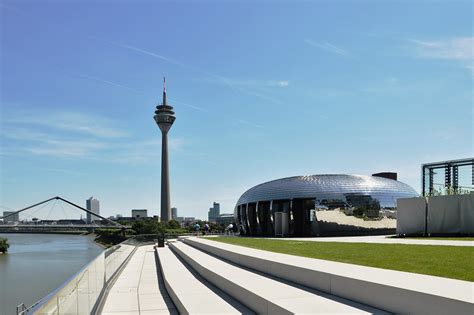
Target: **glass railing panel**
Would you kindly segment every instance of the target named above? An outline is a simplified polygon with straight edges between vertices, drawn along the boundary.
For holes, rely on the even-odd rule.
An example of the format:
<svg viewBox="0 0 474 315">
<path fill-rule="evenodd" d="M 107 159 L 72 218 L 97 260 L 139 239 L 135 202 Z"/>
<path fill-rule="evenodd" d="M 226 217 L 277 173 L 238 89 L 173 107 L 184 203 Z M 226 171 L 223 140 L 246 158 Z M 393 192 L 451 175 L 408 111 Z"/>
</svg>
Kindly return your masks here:
<svg viewBox="0 0 474 315">
<path fill-rule="evenodd" d="M 90 296 L 90 301 L 92 302 L 91 305 L 94 305 L 95 303 L 98 299 L 105 285 L 105 259 L 103 258 L 101 259 L 96 261 L 96 269 L 93 280 L 95 284 L 95 290 L 94 294 Z M 102 257 L 104 256 L 102 253 Z"/>
<path fill-rule="evenodd" d="M 76 297 L 77 295 L 77 313 L 74 314 L 86 314 L 91 307 L 90 308 L 89 301 L 89 274 L 90 274 L 89 270 L 93 269 L 94 263 L 91 263 L 82 275 L 82 277 L 77 278 Z"/>
<path fill-rule="evenodd" d="M 82 314 L 90 314 L 101 293 L 104 288 L 105 284 L 124 262 L 131 253 L 135 247 L 134 245 L 120 244 L 102 253 L 91 262 L 82 270 L 55 292 L 52 293 L 24 314 L 55 314 L 60 315 L 65 314 L 69 315 Z"/>
<path fill-rule="evenodd" d="M 77 277 L 71 281 L 62 288 L 56 295 L 55 300 L 57 301 L 58 313 L 59 315 L 72 314 L 78 314 L 78 307 L 77 284 Z M 80 276 L 84 275 L 82 271 L 79 275 Z M 43 314 L 48 314 L 47 312 Z"/>
</svg>

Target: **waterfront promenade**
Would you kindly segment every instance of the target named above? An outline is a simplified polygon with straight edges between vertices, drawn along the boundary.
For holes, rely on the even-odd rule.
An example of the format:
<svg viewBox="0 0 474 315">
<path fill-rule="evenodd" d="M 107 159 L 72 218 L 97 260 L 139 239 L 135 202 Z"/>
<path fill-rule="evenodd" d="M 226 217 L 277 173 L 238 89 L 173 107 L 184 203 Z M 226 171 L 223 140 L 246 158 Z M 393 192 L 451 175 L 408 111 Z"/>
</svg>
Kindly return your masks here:
<svg viewBox="0 0 474 315">
<path fill-rule="evenodd" d="M 109 290 L 102 312 L 105 315 L 123 315 L 125 311 L 128 315 L 151 314 L 178 314 L 163 285 L 163 282 L 160 278 L 156 263 L 154 247 L 151 245 L 146 245 L 138 248 Z"/>
</svg>

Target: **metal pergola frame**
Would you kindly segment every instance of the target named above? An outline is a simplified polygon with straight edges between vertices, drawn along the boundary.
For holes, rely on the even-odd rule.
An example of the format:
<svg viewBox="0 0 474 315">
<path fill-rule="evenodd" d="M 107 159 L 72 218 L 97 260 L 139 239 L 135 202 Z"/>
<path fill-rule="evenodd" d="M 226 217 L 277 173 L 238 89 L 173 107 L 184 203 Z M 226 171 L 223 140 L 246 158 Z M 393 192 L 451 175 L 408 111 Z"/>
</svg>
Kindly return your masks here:
<svg viewBox="0 0 474 315">
<path fill-rule="evenodd" d="M 433 180 L 434 174 L 434 170 L 439 169 L 444 169 L 445 175 L 444 187 L 449 189 L 452 188 L 455 192 L 459 189 L 458 176 L 458 168 L 462 166 L 472 166 L 471 185 L 474 186 L 474 158 L 467 158 L 465 159 L 451 160 L 438 162 L 428 163 L 422 164 L 421 174 L 422 178 L 422 196 L 432 195 L 434 191 L 434 185 Z M 428 176 L 428 184 L 426 181 Z"/>
</svg>

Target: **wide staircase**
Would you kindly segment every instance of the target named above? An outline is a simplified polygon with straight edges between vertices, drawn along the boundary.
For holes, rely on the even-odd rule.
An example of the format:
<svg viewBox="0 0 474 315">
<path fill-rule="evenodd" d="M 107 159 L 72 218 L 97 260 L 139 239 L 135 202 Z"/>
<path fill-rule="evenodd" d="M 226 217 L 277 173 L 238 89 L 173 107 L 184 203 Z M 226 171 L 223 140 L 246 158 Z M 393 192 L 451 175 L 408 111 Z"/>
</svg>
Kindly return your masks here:
<svg viewBox="0 0 474 315">
<path fill-rule="evenodd" d="M 165 248 L 156 248 L 163 279 L 168 293 L 180 314 L 308 314 L 344 314 L 388 314 L 382 310 L 332 295 L 248 268 L 217 256 L 192 246 L 193 242 L 170 241 Z"/>
<path fill-rule="evenodd" d="M 322 260 L 270 252 L 194 237 L 180 237 L 168 240 L 165 247 L 159 247 L 142 237 L 115 246 L 102 253 L 67 282 L 43 299 L 17 314 L 59 315 L 90 314 L 119 315 L 176 314 L 386 314 L 474 314 L 474 287 L 472 282 Z"/>
</svg>

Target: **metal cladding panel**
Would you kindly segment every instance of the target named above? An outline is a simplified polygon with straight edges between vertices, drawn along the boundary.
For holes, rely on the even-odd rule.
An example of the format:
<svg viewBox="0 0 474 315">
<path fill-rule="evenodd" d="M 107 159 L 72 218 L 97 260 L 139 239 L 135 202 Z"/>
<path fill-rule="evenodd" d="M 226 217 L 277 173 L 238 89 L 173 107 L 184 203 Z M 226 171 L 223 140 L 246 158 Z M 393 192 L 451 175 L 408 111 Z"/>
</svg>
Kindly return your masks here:
<svg viewBox="0 0 474 315">
<path fill-rule="evenodd" d="M 408 185 L 399 181 L 378 177 L 359 175 L 321 175 L 299 176 L 284 178 L 271 181 L 255 186 L 244 193 L 238 200 L 237 205 L 260 201 L 279 200 L 289 200 L 298 198 L 319 199 L 345 199 L 346 195 L 354 194 L 361 195 L 366 195 L 378 200 L 381 207 L 396 207 L 396 200 L 399 198 L 407 198 L 419 196 L 415 190 Z"/>
</svg>

